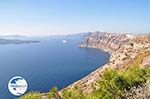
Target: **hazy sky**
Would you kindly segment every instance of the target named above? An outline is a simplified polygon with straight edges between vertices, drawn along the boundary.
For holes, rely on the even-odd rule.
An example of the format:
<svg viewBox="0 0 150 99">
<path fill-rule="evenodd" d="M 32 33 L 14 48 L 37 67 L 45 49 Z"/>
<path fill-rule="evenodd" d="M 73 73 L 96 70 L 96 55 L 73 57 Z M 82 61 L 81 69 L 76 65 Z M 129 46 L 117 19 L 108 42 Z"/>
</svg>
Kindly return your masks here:
<svg viewBox="0 0 150 99">
<path fill-rule="evenodd" d="M 128 32 L 137 33 L 135 32 L 141 33 L 150 32 L 150 0 L 0 0 L 0 34 L 5 34 L 34 35 L 38 35 L 61 34 L 67 34 L 83 32 L 92 31 L 99 31 L 122 32 Z"/>
</svg>

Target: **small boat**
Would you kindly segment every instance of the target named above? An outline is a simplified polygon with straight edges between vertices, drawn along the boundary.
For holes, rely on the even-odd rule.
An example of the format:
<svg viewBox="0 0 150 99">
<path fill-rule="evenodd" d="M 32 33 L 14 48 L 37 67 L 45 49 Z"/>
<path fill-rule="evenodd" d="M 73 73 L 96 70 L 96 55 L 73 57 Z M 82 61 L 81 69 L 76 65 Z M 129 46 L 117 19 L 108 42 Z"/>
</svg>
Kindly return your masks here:
<svg viewBox="0 0 150 99">
<path fill-rule="evenodd" d="M 67 43 L 67 41 L 65 40 L 61 41 L 64 43 Z"/>
</svg>

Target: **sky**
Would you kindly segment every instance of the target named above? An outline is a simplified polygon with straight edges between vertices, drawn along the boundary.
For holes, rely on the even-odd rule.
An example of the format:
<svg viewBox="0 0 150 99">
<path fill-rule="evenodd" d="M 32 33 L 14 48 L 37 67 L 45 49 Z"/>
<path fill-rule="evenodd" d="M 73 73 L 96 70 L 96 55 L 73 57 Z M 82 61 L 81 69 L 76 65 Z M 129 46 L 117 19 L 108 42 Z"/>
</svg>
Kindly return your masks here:
<svg viewBox="0 0 150 99">
<path fill-rule="evenodd" d="M 140 33 L 146 33 L 150 32 L 150 0 L 0 0 L 0 35 L 55 35 L 59 35 L 79 33 L 84 32 L 103 31 L 107 32 Z"/>
</svg>

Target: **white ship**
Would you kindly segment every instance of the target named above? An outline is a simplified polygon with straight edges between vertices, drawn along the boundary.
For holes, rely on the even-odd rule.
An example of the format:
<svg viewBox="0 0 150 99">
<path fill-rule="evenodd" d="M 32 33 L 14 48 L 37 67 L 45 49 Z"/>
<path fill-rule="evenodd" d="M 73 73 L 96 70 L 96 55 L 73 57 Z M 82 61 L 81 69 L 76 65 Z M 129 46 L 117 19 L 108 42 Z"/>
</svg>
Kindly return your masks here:
<svg viewBox="0 0 150 99">
<path fill-rule="evenodd" d="M 67 43 L 67 41 L 65 40 L 61 41 L 64 43 Z"/>
</svg>

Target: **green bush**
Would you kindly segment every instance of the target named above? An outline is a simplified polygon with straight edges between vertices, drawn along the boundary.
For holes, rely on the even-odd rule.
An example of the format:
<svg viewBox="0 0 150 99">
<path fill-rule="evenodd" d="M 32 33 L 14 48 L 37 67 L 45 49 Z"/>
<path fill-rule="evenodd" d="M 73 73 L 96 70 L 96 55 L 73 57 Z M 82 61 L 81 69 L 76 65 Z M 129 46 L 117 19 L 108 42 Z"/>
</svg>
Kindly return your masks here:
<svg viewBox="0 0 150 99">
<path fill-rule="evenodd" d="M 56 96 L 57 91 L 57 87 L 53 87 L 48 94 L 49 99 L 51 99 L 51 98 Z"/>
<path fill-rule="evenodd" d="M 19 98 L 20 99 L 40 99 L 41 97 L 40 98 L 40 93 L 38 92 L 32 92 L 28 93 L 25 95 Z"/>
<path fill-rule="evenodd" d="M 64 90 L 62 94 L 62 99 L 85 99 L 86 98 L 82 92 L 79 88 L 74 88 L 72 89 Z"/>
</svg>

